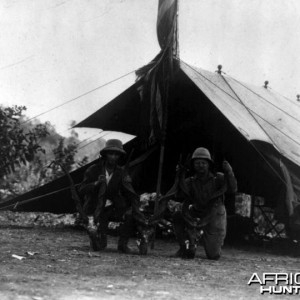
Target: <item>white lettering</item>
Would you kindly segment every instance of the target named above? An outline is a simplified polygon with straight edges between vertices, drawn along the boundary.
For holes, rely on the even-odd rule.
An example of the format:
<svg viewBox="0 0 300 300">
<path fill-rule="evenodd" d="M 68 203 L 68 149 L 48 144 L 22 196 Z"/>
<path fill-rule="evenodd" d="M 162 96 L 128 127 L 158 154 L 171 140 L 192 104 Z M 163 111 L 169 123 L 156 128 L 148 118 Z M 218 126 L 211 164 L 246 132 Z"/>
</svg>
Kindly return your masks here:
<svg viewBox="0 0 300 300">
<path fill-rule="evenodd" d="M 293 294 L 293 286 L 282 286 L 282 293 L 284 294 L 288 294 L 286 293 L 290 294 Z"/>
<path fill-rule="evenodd" d="M 266 292 L 270 294 L 272 294 L 273 293 L 272 288 L 272 286 L 267 287 L 261 286 L 260 289 L 260 293 L 263 294 Z"/>
<path fill-rule="evenodd" d="M 248 282 L 248 286 L 249 285 L 256 283 L 260 284 L 260 293 L 263 294 L 265 293 L 270 294 L 290 294 L 288 295 L 296 294 L 300 295 L 300 273 L 264 273 L 259 277 L 258 273 L 253 273 L 251 277 Z"/>
<path fill-rule="evenodd" d="M 249 281 L 248 280 L 248 285 L 251 285 L 253 283 L 258 283 L 262 285 L 262 282 L 259 277 L 257 273 L 253 273 Z"/>
<path fill-rule="evenodd" d="M 280 281 L 281 282 L 282 282 L 287 285 L 289 284 L 289 277 L 288 273 L 278 273 L 277 275 L 276 273 L 275 280 L 275 284 L 278 285 Z"/>
<path fill-rule="evenodd" d="M 294 278 L 294 282 L 289 284 L 295 284 L 300 285 L 300 273 L 295 273 L 294 276 L 293 280 Z"/>
<path fill-rule="evenodd" d="M 275 273 L 263 273 L 263 283 L 261 284 L 266 285 L 266 283 L 267 281 L 274 282 L 274 280 L 277 274 Z"/>
<path fill-rule="evenodd" d="M 283 286 L 272 286 L 273 290 L 273 294 L 283 294 Z"/>
<path fill-rule="evenodd" d="M 295 292 L 295 294 L 300 294 L 300 286 L 293 286 L 293 288 Z"/>
</svg>

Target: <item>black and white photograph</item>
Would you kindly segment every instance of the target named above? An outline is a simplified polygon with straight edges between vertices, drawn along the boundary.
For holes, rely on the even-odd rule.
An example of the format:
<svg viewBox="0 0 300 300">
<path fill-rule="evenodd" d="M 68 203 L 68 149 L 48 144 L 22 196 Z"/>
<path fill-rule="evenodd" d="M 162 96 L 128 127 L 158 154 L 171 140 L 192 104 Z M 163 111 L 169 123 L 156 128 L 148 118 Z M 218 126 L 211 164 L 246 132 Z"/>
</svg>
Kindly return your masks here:
<svg viewBox="0 0 300 300">
<path fill-rule="evenodd" d="M 0 0 L 0 300 L 119 300 L 283 299 L 300 294 L 300 2 L 294 0 Z"/>
</svg>

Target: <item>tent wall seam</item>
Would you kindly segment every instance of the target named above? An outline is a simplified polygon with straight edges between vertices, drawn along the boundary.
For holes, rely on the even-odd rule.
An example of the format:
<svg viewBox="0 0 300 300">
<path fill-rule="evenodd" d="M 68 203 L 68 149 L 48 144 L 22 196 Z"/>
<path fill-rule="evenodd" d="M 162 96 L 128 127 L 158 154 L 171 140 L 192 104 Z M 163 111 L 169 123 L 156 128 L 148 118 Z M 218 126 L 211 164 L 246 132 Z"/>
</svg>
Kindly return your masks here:
<svg viewBox="0 0 300 300">
<path fill-rule="evenodd" d="M 248 90 L 257 96 L 270 104 L 279 110 L 287 115 L 292 118 L 299 123 L 300 123 L 300 120 L 299 120 L 290 114 L 286 111 L 282 109 L 276 105 L 271 102 L 260 95 L 258 94 L 254 91 L 246 86 L 245 85 L 234 78 L 232 76 L 228 75 L 230 78 Z"/>
<path fill-rule="evenodd" d="M 283 182 L 286 187 L 287 185 L 287 184 L 273 167 L 265 158 L 262 154 L 255 146 L 252 142 L 252 141 L 247 139 L 244 135 L 242 135 L 246 140 L 246 141 L 250 143 L 250 144 L 255 150 L 262 158 L 267 164 L 278 178 L 279 178 L 281 182 Z M 207 78 L 202 74 L 196 70 L 191 66 L 182 61 L 185 64 L 196 72 L 201 76 L 214 85 L 219 89 L 225 93 L 233 99 L 239 103 L 244 106 L 247 111 L 251 111 L 241 100 L 239 101 L 233 97 L 228 93 L 225 91 L 220 87 Z M 251 113 L 251 115 L 258 125 L 261 127 L 261 125 L 255 119 Z M 233 91 L 238 98 L 239 98 L 237 94 Z M 266 134 L 268 137 L 270 136 L 266 133 Z M 230 85 L 228 86 L 232 89 Z M 264 120 L 261 116 L 258 117 L 260 117 Z M 225 80 L 223 77 L 223 76 L 221 77 Z M 279 130 L 278 128 L 275 129 Z M 270 140 L 272 141 L 271 137 Z M 264 130 L 263 130 L 264 132 L 266 131 Z"/>
<path fill-rule="evenodd" d="M 224 90 L 213 82 L 207 78 L 202 74 L 191 66 L 182 61 L 184 63 L 193 70 L 197 73 L 202 77 L 208 81 L 220 90 L 229 96 L 238 103 L 239 103 L 248 110 L 252 112 L 252 113 L 256 115 L 271 126 L 289 139 L 300 146 L 300 143 L 298 142 L 290 136 L 285 133 L 278 128 L 274 125 L 265 119 L 260 115 L 252 110 L 244 104 L 242 103 L 237 99 L 236 99 L 231 95 Z"/>
<path fill-rule="evenodd" d="M 252 114 L 249 108 L 245 105 L 243 101 L 238 95 L 228 82 L 225 77 L 221 74 L 220 75 L 224 81 L 232 91 L 252 117 L 254 120 L 265 133 L 275 145 L 277 145 L 263 127 L 259 123 Z M 262 158 L 267 164 L 278 178 L 283 182 L 287 189 L 287 184 L 273 167 L 251 141 L 248 142 L 252 145 L 252 146 Z"/>
</svg>

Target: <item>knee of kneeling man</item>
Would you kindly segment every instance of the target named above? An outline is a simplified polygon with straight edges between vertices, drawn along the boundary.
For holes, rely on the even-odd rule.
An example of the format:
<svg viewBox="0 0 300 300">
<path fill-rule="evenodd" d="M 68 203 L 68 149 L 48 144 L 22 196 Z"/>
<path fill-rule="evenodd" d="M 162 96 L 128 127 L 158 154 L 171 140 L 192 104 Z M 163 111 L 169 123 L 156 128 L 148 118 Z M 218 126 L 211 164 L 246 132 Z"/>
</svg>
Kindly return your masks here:
<svg viewBox="0 0 300 300">
<path fill-rule="evenodd" d="M 206 249 L 206 252 L 205 250 L 207 258 L 211 260 L 218 260 L 220 257 L 221 253 L 221 249 L 219 248 L 220 249 L 214 248 L 216 249 Z"/>
<path fill-rule="evenodd" d="M 207 258 L 211 260 L 218 260 L 220 258 L 220 254 L 210 255 L 207 254 Z"/>
</svg>

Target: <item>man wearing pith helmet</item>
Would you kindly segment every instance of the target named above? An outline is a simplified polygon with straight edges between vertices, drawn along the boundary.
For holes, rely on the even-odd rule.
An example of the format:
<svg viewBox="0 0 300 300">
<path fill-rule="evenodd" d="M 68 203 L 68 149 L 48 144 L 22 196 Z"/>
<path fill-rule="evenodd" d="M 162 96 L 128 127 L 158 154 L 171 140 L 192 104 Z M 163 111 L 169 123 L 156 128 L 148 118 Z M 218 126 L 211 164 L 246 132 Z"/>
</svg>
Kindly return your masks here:
<svg viewBox="0 0 300 300">
<path fill-rule="evenodd" d="M 84 209 L 88 214 L 93 212 L 94 223 L 98 226 L 98 230 L 100 234 L 100 239 L 101 249 L 107 248 L 107 233 L 108 225 L 110 220 L 120 221 L 124 221 L 120 231 L 120 237 L 118 243 L 118 251 L 125 253 L 130 253 L 131 251 L 127 244 L 134 227 L 133 215 L 141 215 L 139 208 L 139 197 L 135 192 L 131 183 L 131 179 L 126 170 L 118 165 L 120 158 L 126 154 L 121 141 L 117 139 L 111 139 L 106 142 L 106 146 L 100 151 L 100 157 L 98 163 L 93 165 L 87 169 L 84 175 L 84 179 L 80 186 L 79 191 L 84 198 Z"/>
<path fill-rule="evenodd" d="M 185 180 L 185 192 L 183 201 L 182 210 L 175 213 L 173 218 L 174 226 L 174 230 L 180 247 L 176 254 L 177 257 L 190 258 L 194 258 L 196 251 L 195 231 L 203 229 L 203 241 L 206 254 L 208 259 L 219 259 L 221 253 L 221 249 L 226 235 L 226 210 L 224 204 L 224 198 L 225 192 L 235 193 L 237 190 L 237 183 L 231 166 L 227 161 L 223 161 L 222 167 L 224 173 L 213 173 L 213 161 L 208 149 L 200 147 L 195 150 L 192 156 L 191 165 L 194 175 Z"/>
</svg>

